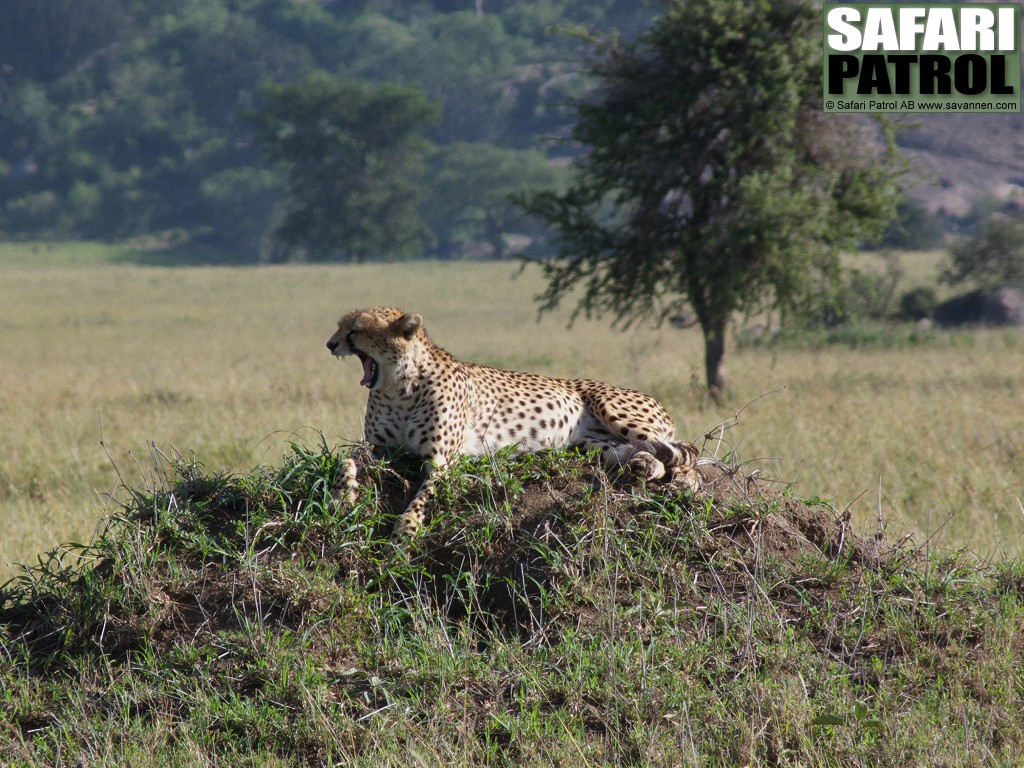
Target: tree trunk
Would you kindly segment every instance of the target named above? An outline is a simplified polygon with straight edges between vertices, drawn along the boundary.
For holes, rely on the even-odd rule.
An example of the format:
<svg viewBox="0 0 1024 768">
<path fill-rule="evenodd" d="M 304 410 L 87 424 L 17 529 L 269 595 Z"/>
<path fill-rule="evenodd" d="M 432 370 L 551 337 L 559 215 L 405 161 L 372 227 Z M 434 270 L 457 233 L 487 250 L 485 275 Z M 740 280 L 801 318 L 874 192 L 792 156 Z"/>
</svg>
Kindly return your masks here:
<svg viewBox="0 0 1024 768">
<path fill-rule="evenodd" d="M 502 228 L 496 220 L 488 214 L 485 218 L 485 238 L 492 247 L 493 252 L 492 257 L 497 260 L 503 259 L 505 255 L 505 248 Z"/>
<path fill-rule="evenodd" d="M 713 400 L 718 401 L 725 395 L 726 383 L 724 372 L 725 342 L 726 323 L 725 319 L 717 319 L 703 327 L 705 354 L 705 367 L 708 392 Z"/>
</svg>

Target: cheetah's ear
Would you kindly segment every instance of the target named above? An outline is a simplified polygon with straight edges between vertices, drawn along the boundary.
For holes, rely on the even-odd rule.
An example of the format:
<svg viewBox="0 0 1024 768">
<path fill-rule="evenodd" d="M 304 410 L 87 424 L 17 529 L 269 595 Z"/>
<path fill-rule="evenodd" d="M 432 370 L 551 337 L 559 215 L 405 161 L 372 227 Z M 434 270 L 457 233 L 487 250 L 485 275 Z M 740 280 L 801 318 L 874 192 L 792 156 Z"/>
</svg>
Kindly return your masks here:
<svg viewBox="0 0 1024 768">
<path fill-rule="evenodd" d="M 392 327 L 406 339 L 411 339 L 422 325 L 422 319 L 421 315 L 413 313 L 408 313 L 397 319 Z"/>
</svg>

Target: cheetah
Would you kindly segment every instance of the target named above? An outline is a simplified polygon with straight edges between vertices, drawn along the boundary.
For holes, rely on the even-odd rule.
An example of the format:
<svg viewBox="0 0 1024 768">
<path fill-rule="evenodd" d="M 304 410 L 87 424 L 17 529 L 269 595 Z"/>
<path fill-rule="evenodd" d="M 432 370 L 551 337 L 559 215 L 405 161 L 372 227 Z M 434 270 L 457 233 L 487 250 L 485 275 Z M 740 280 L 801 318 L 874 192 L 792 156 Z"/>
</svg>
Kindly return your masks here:
<svg viewBox="0 0 1024 768">
<path fill-rule="evenodd" d="M 662 406 L 653 398 L 639 391 L 618 388 L 599 381 L 555 378 L 462 362 L 432 342 L 425 332 L 422 316 L 387 306 L 352 311 L 342 317 L 326 346 L 335 357 L 356 356 L 362 364 L 361 386 L 369 388 L 363 438 L 376 449 L 406 448 L 425 459 L 426 478 L 396 523 L 391 540 L 401 543 L 416 534 L 422 523 L 438 474 L 460 455 L 480 456 L 510 445 L 525 453 L 547 448 L 599 449 L 605 467 L 620 467 L 645 480 L 680 481 L 695 488 L 697 450 L 692 444 L 674 441 L 674 425 Z M 349 488 L 355 487 L 355 467 L 346 469 Z"/>
</svg>

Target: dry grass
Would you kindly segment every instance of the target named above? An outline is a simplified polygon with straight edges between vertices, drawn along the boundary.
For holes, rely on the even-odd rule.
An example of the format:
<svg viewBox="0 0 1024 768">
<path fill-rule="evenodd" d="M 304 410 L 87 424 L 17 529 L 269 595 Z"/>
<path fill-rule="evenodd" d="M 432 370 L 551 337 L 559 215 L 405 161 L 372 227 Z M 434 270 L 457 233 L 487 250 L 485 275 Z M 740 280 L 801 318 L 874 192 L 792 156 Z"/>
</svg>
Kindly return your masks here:
<svg viewBox="0 0 1024 768">
<path fill-rule="evenodd" d="M 722 407 L 704 402 L 698 384 L 701 368 L 699 334 L 667 328 L 609 332 L 604 322 L 581 322 L 566 330 L 567 312 L 535 321 L 536 274 L 513 278 L 517 268 L 506 264 L 418 263 L 363 267 L 274 267 L 247 269 L 169 269 L 124 267 L 31 267 L 5 260 L 0 285 L 0 329 L 4 339 L 0 383 L 0 513 L 5 530 L 0 542 L 0 571 L 62 541 L 88 539 L 102 513 L 102 495 L 116 486 L 115 468 L 134 480 L 150 472 L 149 444 L 194 454 L 210 468 L 242 469 L 277 461 L 289 439 L 322 431 L 330 443 L 358 438 L 363 401 L 356 366 L 333 363 L 323 346 L 340 312 L 358 306 L 389 303 L 420 311 L 436 341 L 464 359 L 565 376 L 587 376 L 650 391 L 664 401 L 686 437 L 696 438 L 760 395 L 784 387 L 743 411 L 741 425 L 724 434 L 743 460 L 780 456 L 766 465 L 774 475 L 797 483 L 798 493 L 832 498 L 840 508 L 852 503 L 856 521 L 871 527 L 877 511 L 911 531 L 934 532 L 951 516 L 941 535 L 983 551 L 1020 549 L 1024 417 L 1019 390 L 1024 377 L 1024 337 L 999 331 L 936 337 L 922 345 L 890 349 L 734 350 L 727 367 L 736 395 Z"/>
</svg>

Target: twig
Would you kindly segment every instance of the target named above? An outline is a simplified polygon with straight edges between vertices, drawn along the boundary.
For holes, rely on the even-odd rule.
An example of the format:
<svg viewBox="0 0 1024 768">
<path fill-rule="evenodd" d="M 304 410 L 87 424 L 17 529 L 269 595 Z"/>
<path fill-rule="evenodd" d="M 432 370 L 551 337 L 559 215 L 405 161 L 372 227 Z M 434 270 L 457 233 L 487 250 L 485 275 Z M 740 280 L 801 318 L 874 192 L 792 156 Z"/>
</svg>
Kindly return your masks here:
<svg viewBox="0 0 1024 768">
<path fill-rule="evenodd" d="M 733 428 L 739 424 L 741 415 L 745 410 L 755 403 L 764 398 L 783 390 L 787 388 L 787 385 L 783 385 L 758 396 L 736 411 L 732 417 L 721 422 L 711 429 L 705 432 L 704 436 L 705 442 L 710 442 L 715 440 L 715 433 L 718 432 L 718 443 L 713 454 L 717 458 L 725 430 Z"/>
</svg>

